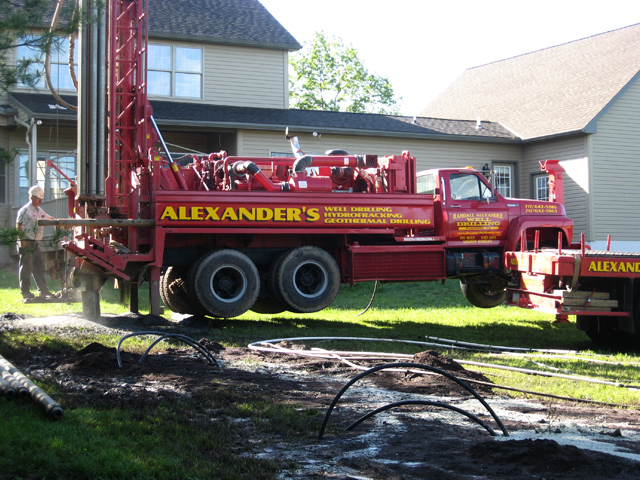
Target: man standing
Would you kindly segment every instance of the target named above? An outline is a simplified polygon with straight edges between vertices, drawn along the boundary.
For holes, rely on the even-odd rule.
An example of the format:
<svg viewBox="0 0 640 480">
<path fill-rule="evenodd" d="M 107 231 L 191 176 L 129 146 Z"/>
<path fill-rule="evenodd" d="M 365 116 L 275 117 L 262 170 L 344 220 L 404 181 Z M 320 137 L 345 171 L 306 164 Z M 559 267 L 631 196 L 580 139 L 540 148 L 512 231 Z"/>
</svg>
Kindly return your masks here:
<svg viewBox="0 0 640 480">
<path fill-rule="evenodd" d="M 52 297 L 51 293 L 48 289 L 44 274 L 45 266 L 44 256 L 38 242 L 42 240 L 44 233 L 44 226 L 37 226 L 36 219 L 54 219 L 40 207 L 44 197 L 44 190 L 36 184 L 29 189 L 30 201 L 19 210 L 17 215 L 16 226 L 21 233 L 19 244 L 19 280 L 22 295 L 24 299 L 31 299 L 35 296 L 30 292 L 31 278 L 33 274 L 38 290 L 38 296 L 42 298 Z"/>
</svg>

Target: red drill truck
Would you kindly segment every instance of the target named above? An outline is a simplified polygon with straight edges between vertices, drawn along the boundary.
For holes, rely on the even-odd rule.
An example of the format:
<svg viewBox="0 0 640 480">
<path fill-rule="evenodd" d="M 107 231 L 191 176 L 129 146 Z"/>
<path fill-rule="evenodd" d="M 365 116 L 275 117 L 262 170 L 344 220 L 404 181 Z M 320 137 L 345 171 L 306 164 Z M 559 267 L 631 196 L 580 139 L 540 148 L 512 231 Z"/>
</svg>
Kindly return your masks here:
<svg viewBox="0 0 640 480">
<path fill-rule="evenodd" d="M 562 205 L 562 170 L 557 161 L 545 161 L 541 167 L 550 174 L 551 202 L 501 197 L 484 173 L 470 168 L 444 169 L 416 173 L 416 160 L 407 152 L 398 156 L 352 155 L 341 150 L 313 156 L 303 154 L 295 136 L 288 137 L 295 153 L 290 158 L 253 158 L 228 156 L 224 151 L 174 162 L 164 144 L 146 96 L 147 8 L 145 0 L 111 0 L 97 22 L 104 22 L 106 46 L 95 45 L 95 38 L 81 30 L 82 51 L 79 99 L 79 182 L 68 190 L 70 219 L 48 222 L 76 228 L 75 238 L 65 248 L 76 257 L 76 276 L 83 284 L 83 309 L 87 315 L 99 315 L 99 290 L 108 278 L 117 278 L 130 294 L 131 310 L 137 310 L 137 285 L 144 281 L 149 282 L 151 314 L 160 314 L 160 298 L 174 312 L 236 317 L 250 309 L 262 313 L 321 311 L 332 303 L 341 284 L 376 280 L 390 282 L 459 280 L 465 297 L 474 305 L 487 309 L 503 303 L 550 312 L 561 318 L 577 314 L 578 326 L 597 341 L 613 344 L 638 339 L 640 316 L 636 277 L 640 274 L 639 255 L 589 251 L 585 244 L 572 244 L 573 226 Z M 92 84 L 105 64 L 106 92 Z M 104 140 L 95 127 L 104 119 Z M 105 158 L 95 147 L 106 144 Z"/>
</svg>

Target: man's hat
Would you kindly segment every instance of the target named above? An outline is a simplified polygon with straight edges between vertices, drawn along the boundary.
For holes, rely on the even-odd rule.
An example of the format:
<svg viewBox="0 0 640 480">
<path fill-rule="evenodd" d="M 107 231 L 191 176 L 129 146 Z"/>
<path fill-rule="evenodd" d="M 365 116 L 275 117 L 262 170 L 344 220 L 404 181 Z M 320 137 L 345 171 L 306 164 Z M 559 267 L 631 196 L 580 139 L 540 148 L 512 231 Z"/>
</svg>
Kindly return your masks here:
<svg viewBox="0 0 640 480">
<path fill-rule="evenodd" d="M 36 197 L 42 199 L 44 199 L 45 193 L 44 195 L 44 190 L 38 185 L 34 185 L 28 190 L 29 196 L 30 197 Z"/>
</svg>

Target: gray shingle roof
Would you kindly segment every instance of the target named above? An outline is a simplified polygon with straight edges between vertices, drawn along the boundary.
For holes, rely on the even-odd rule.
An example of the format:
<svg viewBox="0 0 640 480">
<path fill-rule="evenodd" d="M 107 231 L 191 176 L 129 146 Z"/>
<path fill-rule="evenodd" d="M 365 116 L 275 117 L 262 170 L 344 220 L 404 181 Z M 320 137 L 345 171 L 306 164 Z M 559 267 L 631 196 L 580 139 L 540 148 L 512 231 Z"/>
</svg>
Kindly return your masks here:
<svg viewBox="0 0 640 480">
<path fill-rule="evenodd" d="M 320 131 L 326 133 L 332 133 L 409 138 L 471 140 L 485 142 L 497 142 L 516 143 L 520 140 L 498 123 L 484 122 L 479 130 L 475 121 L 438 119 L 421 117 L 411 117 L 354 113 L 241 107 L 161 101 L 153 100 L 152 104 L 155 118 L 161 127 L 188 127 L 209 131 L 216 128 L 229 128 L 283 131 L 288 126 L 300 132 Z M 75 123 L 76 117 L 75 112 L 57 108 L 55 100 L 51 95 L 19 92 L 13 92 L 8 95 L 11 105 L 24 111 L 29 115 L 44 120 L 55 120 Z M 74 96 L 62 96 L 67 102 L 75 104 L 76 100 Z"/>
<path fill-rule="evenodd" d="M 149 38 L 161 38 L 177 40 L 218 43 L 289 50 L 297 50 L 302 47 L 296 40 L 271 14 L 258 0 L 149 0 Z M 52 0 L 42 19 L 42 27 L 49 27 L 57 1 Z M 65 2 L 65 14 L 70 16 L 73 2 Z M 15 8 L 24 8 L 24 0 L 14 0 L 13 4 Z M 64 25 L 66 16 L 62 15 L 60 22 Z"/>
<path fill-rule="evenodd" d="M 529 139 L 585 131 L 589 125 L 636 76 L 640 70 L 640 23 L 631 26 L 512 58 L 469 69 L 420 113 L 426 116 L 465 119 L 475 119 L 480 118 L 502 123 L 524 139 Z"/>
<path fill-rule="evenodd" d="M 269 12 L 258 0 L 149 0 L 149 30 L 151 38 L 165 38 L 212 42 L 251 46 L 281 48 L 289 50 L 298 50 L 301 46 L 295 39 Z"/>
</svg>

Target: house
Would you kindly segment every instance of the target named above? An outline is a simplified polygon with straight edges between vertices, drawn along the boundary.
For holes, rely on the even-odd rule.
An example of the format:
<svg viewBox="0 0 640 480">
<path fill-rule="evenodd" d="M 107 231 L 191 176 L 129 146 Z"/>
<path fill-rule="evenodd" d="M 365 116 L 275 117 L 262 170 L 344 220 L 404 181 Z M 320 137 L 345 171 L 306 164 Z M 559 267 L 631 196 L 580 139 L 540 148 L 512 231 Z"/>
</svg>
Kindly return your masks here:
<svg viewBox="0 0 640 480">
<path fill-rule="evenodd" d="M 295 110 L 288 108 L 288 54 L 301 46 L 257 0 L 181 0 L 179 9 L 174 0 L 149 0 L 149 38 L 148 91 L 155 118 L 173 155 L 227 151 L 231 155 L 262 156 L 290 155 L 290 148 L 284 137 L 285 127 L 299 135 L 302 148 L 308 153 L 321 153 L 330 148 L 339 148 L 358 154 L 398 154 L 407 149 L 418 159 L 419 168 L 473 166 L 479 169 L 486 164 L 497 170 L 500 192 L 508 196 L 545 197 L 546 180 L 536 178 L 537 160 L 556 158 L 563 160 L 572 183 L 568 186 L 567 202 L 570 213 L 577 215 L 577 231 L 587 231 L 589 240 L 603 240 L 601 226 L 589 221 L 594 210 L 590 183 L 597 172 L 585 176 L 581 169 L 592 164 L 593 148 L 586 139 L 593 137 L 591 121 L 597 117 L 599 133 L 605 128 L 597 112 L 584 126 L 570 126 L 571 131 L 555 131 L 540 135 L 491 112 L 435 114 L 413 117 Z M 55 99 L 42 82 L 39 88 L 16 88 L 0 100 L 0 148 L 18 148 L 19 154 L 14 162 L 0 169 L 0 226 L 12 226 L 17 209 L 26 202 L 26 189 L 38 181 L 47 191 L 43 206 L 52 216 L 67 217 L 63 192 L 68 182 L 45 162 L 51 160 L 72 179 L 76 171 L 76 114 Z M 63 100 L 74 104 L 74 90 L 66 71 L 67 55 L 52 55 L 53 76 Z M 599 111 L 602 117 L 615 108 L 604 105 Z M 15 49 L 14 55 L 35 55 L 24 49 Z M 628 88 L 624 84 L 617 91 L 626 99 Z M 588 210 L 581 211 L 585 198 L 589 199 Z M 638 39 L 637 27 L 629 27 Z M 450 101 L 452 113 L 456 102 Z M 636 87 L 636 103 L 640 97 Z"/>
<path fill-rule="evenodd" d="M 583 232 L 594 249 L 605 249 L 608 235 L 612 235 L 612 247 L 617 250 L 640 251 L 640 192 L 638 188 L 640 157 L 640 23 L 631 26 L 467 70 L 447 89 L 422 111 L 422 115 L 446 118 L 491 120 L 509 129 L 520 141 L 521 155 L 512 163 L 519 188 L 518 195 L 535 198 L 545 190 L 546 180 L 540 176 L 537 161 L 549 158 L 559 159 L 567 171 L 565 179 L 567 213 L 574 220 L 577 233 Z"/>
</svg>

